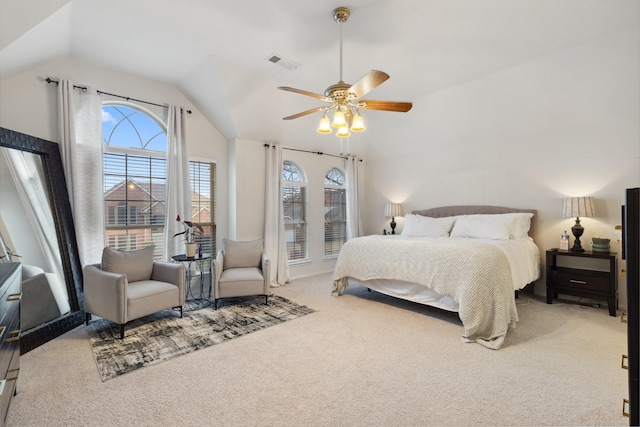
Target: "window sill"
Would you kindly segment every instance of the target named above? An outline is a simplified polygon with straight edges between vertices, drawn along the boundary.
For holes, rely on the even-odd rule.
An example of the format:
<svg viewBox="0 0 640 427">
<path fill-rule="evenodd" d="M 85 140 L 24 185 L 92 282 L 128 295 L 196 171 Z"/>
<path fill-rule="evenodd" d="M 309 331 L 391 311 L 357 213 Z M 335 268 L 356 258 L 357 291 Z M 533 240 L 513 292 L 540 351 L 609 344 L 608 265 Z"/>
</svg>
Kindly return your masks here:
<svg viewBox="0 0 640 427">
<path fill-rule="evenodd" d="M 307 259 L 302 259 L 304 260 L 300 260 L 288 261 L 288 265 L 290 266 L 294 266 L 307 264 L 311 264 L 311 260 Z"/>
</svg>

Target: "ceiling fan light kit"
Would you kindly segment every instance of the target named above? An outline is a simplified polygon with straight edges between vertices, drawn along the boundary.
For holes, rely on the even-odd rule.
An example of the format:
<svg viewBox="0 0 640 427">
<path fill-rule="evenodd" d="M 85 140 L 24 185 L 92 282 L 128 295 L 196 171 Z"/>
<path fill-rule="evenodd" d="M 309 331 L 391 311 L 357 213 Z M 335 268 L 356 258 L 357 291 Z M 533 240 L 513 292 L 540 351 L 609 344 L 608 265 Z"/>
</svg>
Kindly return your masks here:
<svg viewBox="0 0 640 427">
<path fill-rule="evenodd" d="M 342 24 L 346 22 L 350 16 L 350 9 L 343 7 L 338 7 L 332 11 L 333 19 L 340 24 L 340 78 L 339 82 L 330 86 L 325 90 L 323 95 L 295 88 L 282 86 L 277 89 L 296 93 L 325 101 L 328 105 L 318 107 L 282 118 L 286 121 L 318 112 L 324 112 L 316 132 L 325 134 L 332 133 L 332 127 L 338 128 L 337 136 L 342 138 L 350 136 L 349 130 L 357 132 L 365 131 L 364 121 L 359 111 L 360 109 L 385 111 L 406 112 L 412 108 L 412 102 L 406 102 L 366 100 L 360 99 L 388 79 L 389 75 L 381 71 L 372 70 L 353 85 L 344 82 L 342 78 L 342 63 L 343 55 Z M 329 112 L 333 112 L 333 117 L 330 122 Z"/>
</svg>

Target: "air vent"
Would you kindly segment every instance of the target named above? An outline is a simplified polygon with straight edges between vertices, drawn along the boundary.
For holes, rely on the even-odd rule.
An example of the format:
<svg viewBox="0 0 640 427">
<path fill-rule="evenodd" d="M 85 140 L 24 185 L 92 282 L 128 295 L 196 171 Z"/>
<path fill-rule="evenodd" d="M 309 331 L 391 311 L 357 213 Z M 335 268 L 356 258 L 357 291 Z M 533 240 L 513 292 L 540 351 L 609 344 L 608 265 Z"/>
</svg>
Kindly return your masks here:
<svg viewBox="0 0 640 427">
<path fill-rule="evenodd" d="M 274 53 L 265 59 L 268 61 L 288 70 L 296 70 L 301 65 L 285 58 L 280 55 Z"/>
</svg>

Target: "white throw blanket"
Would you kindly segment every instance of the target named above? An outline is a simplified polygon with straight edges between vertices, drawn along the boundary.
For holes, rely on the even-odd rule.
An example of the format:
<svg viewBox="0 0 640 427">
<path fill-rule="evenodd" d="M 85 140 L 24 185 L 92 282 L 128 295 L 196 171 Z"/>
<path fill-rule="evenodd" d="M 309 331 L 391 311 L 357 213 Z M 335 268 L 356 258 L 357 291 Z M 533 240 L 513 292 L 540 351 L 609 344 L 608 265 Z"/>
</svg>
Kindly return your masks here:
<svg viewBox="0 0 640 427">
<path fill-rule="evenodd" d="M 461 240 L 372 235 L 352 239 L 346 242 L 340 252 L 334 271 L 333 296 L 341 295 L 346 288 L 348 278 L 364 281 L 372 279 L 392 279 L 421 284 L 443 295 L 451 296 L 459 305 L 459 316 L 465 328 L 463 340 L 467 342 L 475 342 L 492 349 L 500 349 L 510 325 L 514 326 L 518 318 L 509 263 L 503 251 L 491 244 L 469 240 Z"/>
</svg>

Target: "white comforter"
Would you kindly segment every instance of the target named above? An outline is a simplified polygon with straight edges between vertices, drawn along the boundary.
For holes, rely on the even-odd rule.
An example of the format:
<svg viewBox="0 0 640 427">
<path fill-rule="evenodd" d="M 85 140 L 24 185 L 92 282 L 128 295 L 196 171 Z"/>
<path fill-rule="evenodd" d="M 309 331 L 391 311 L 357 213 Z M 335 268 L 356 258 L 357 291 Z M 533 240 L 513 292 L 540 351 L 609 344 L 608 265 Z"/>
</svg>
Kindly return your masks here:
<svg viewBox="0 0 640 427">
<path fill-rule="evenodd" d="M 335 297 L 343 293 L 348 283 L 348 278 L 364 281 L 374 279 L 392 279 L 421 284 L 443 295 L 450 297 L 459 304 L 458 313 L 464 327 L 463 341 L 478 343 L 492 349 L 500 349 L 510 325 L 514 327 L 518 317 L 515 303 L 512 272 L 505 252 L 493 244 L 468 239 L 426 238 L 372 235 L 349 240 L 344 245 L 337 260 L 334 272 L 334 284 L 332 293 Z"/>
</svg>

